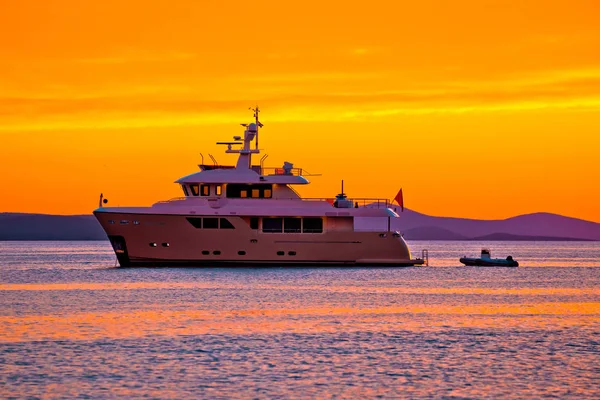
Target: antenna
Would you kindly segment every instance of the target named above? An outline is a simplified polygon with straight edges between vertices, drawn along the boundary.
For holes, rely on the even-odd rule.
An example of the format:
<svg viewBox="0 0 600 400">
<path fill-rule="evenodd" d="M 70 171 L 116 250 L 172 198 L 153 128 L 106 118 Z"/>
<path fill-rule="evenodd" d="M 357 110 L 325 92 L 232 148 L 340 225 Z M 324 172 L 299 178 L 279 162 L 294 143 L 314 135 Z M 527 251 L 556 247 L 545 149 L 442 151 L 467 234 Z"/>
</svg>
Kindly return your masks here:
<svg viewBox="0 0 600 400">
<path fill-rule="evenodd" d="M 344 181 L 342 178 L 341 183 L 341 194 L 344 195 Z"/>
<path fill-rule="evenodd" d="M 213 155 L 209 153 L 209 155 L 212 160 L 215 167 L 218 165 L 218 164 L 216 160 Z"/>
<path fill-rule="evenodd" d="M 260 110 L 258 106 L 258 105 L 254 108 L 250 107 L 249 110 L 253 111 L 254 114 L 252 115 L 254 116 L 257 128 L 256 137 L 256 149 L 258 150 L 259 143 L 258 139 L 258 135 L 259 127 L 261 128 L 264 126 L 263 125 L 259 120 L 259 114 Z"/>
</svg>

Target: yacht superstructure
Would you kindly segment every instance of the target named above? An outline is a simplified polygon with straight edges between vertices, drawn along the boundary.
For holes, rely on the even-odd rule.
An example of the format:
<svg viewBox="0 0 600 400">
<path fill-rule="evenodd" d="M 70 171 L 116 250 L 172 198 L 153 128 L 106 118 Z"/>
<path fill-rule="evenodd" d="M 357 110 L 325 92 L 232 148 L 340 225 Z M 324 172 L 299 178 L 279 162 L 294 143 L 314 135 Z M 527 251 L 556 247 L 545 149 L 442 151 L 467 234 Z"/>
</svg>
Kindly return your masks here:
<svg viewBox="0 0 600 400">
<path fill-rule="evenodd" d="M 262 126 L 258 119 L 259 107 L 254 110 L 254 122 L 244 125 L 244 137 L 235 136 L 233 141 L 217 143 L 227 146 L 226 153 L 239 154 L 236 166 L 199 164 L 200 171 L 183 177 L 176 181 L 181 187 L 184 197 L 156 203 L 149 207 L 105 207 L 102 201 L 94 213 L 107 234 L 121 266 L 214 266 L 353 265 L 376 266 L 408 266 L 424 264 L 422 259 L 411 259 L 409 248 L 400 233 L 390 230 L 390 220 L 399 217 L 387 199 L 350 199 L 342 192 L 333 199 L 303 199 L 290 186 L 310 184 L 302 170 L 287 162 L 280 168 L 263 168 L 262 162 L 258 165 L 252 165 L 252 155 L 261 153 L 258 147 L 259 130 Z"/>
</svg>

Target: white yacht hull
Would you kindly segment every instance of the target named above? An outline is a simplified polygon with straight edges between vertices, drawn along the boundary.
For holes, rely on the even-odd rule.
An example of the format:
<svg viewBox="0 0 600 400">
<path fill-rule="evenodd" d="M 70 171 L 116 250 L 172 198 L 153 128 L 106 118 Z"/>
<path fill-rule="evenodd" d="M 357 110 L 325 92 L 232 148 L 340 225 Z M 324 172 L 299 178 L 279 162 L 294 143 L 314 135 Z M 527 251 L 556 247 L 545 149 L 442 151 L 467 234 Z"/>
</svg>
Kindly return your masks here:
<svg viewBox="0 0 600 400">
<path fill-rule="evenodd" d="M 355 265 L 370 266 L 410 266 L 423 264 L 423 260 L 412 259 L 408 247 L 403 238 L 390 232 L 356 232 L 352 230 L 336 230 L 334 221 L 326 222 L 322 233 L 264 233 L 250 227 L 243 217 L 230 215 L 226 217 L 232 224 L 234 229 L 197 229 L 188 222 L 187 217 L 198 217 L 198 215 L 164 214 L 139 214 L 97 211 L 95 215 L 108 236 L 121 266 L 281 266 L 285 265 L 298 266 L 351 266 Z"/>
</svg>

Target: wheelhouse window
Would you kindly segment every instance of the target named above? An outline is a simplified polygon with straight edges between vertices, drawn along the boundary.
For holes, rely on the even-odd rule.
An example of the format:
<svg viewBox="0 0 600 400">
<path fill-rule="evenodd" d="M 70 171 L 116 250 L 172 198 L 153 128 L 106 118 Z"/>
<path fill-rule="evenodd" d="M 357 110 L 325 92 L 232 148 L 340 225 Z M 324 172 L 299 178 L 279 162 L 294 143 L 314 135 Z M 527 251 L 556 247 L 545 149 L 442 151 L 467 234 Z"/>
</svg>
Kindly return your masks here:
<svg viewBox="0 0 600 400">
<path fill-rule="evenodd" d="M 322 233 L 323 231 L 323 222 L 322 218 L 303 218 L 303 227 L 302 231 L 305 233 Z"/>
<path fill-rule="evenodd" d="M 287 233 L 300 233 L 301 231 L 301 218 L 286 218 L 288 217 L 284 218 L 284 232 Z"/>
<path fill-rule="evenodd" d="M 210 186 L 208 185 L 202 185 L 201 184 L 200 189 L 201 196 L 209 196 L 210 194 Z"/>
<path fill-rule="evenodd" d="M 280 233 L 282 232 L 283 224 L 283 218 L 273 218 L 267 217 L 269 218 L 263 218 L 262 229 L 263 232 L 268 233 Z"/>
<path fill-rule="evenodd" d="M 216 185 L 215 188 L 215 193 L 218 197 L 219 196 L 222 194 L 222 185 Z"/>
<path fill-rule="evenodd" d="M 190 184 L 190 189 L 194 197 L 199 195 L 199 185 L 197 184 Z"/>
<path fill-rule="evenodd" d="M 229 198 L 272 198 L 272 184 L 227 184 L 226 187 L 226 196 Z"/>
<path fill-rule="evenodd" d="M 183 190 L 184 194 L 186 197 L 189 196 L 188 191 L 186 185 L 181 185 Z"/>
</svg>

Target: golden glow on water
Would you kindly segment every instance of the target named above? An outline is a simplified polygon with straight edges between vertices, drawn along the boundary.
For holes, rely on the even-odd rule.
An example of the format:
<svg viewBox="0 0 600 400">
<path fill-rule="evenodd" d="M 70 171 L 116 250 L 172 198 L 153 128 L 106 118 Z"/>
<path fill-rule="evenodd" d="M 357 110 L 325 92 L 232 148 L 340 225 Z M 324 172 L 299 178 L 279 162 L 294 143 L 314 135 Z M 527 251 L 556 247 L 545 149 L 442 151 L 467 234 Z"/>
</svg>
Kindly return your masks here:
<svg viewBox="0 0 600 400">
<path fill-rule="evenodd" d="M 299 285 L 300 286 L 254 284 L 250 287 L 243 285 L 214 284 L 195 282 L 174 282 L 170 283 L 156 282 L 129 282 L 125 283 L 87 283 L 41 284 L 0 284 L 0 291 L 47 291 L 92 290 L 126 290 L 159 289 L 165 290 L 174 289 L 213 289 L 236 290 L 283 290 L 340 292 L 349 293 L 385 293 L 408 294 L 426 294 L 505 295 L 523 295 L 527 296 L 556 295 L 576 295 L 593 294 L 600 295 L 600 288 L 584 288 L 580 289 L 570 288 L 521 288 L 517 289 L 505 288 L 459 287 L 446 288 L 416 287 L 408 288 L 404 287 L 358 286 L 321 286 Z"/>
<path fill-rule="evenodd" d="M 297 333 L 322 333 L 359 330 L 376 323 L 378 332 L 396 329 L 401 325 L 403 330 L 431 330 L 453 327 L 473 327 L 499 329 L 507 329 L 511 326 L 529 327 L 552 326 L 556 327 L 579 326 L 600 326 L 600 302 L 587 303 L 555 303 L 432 305 L 409 304 L 401 306 L 370 308 L 353 308 L 349 307 L 286 309 L 208 310 L 175 311 L 171 310 L 142 310 L 96 313 L 79 313 L 64 315 L 38 315 L 23 317 L 0 317 L 0 341 L 15 342 L 37 340 L 92 340 L 104 338 L 133 338 L 154 335 L 247 334 L 258 334 L 292 332 Z"/>
</svg>

